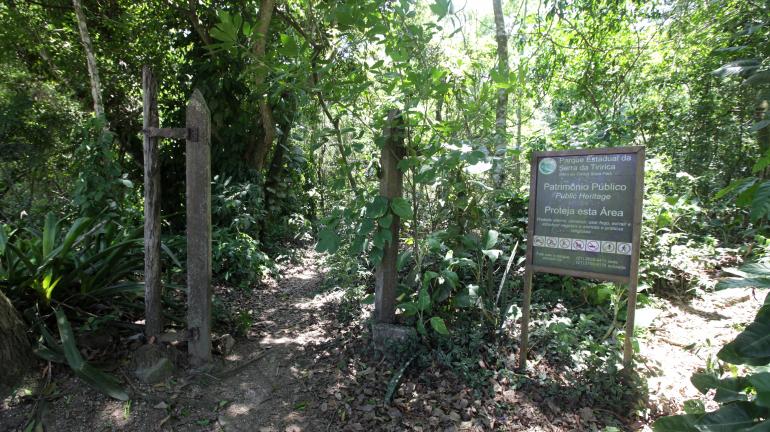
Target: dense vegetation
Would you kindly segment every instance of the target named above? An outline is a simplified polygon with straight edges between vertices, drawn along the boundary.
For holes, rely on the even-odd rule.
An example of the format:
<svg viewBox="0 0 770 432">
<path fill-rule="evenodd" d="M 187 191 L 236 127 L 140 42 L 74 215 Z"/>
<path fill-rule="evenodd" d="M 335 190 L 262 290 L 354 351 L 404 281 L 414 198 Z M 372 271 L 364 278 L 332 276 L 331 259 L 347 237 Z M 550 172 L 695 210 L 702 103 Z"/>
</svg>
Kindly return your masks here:
<svg viewBox="0 0 770 432">
<path fill-rule="evenodd" d="M 159 78 L 160 126 L 173 127 L 184 123 L 184 106 L 194 87 L 203 92 L 212 114 L 212 158 L 213 272 L 217 284 L 251 291 L 267 276 L 280 277 L 276 264 L 309 244 L 327 254 L 327 287 L 346 291 L 340 313 L 355 317 L 372 298 L 374 269 L 381 259 L 393 214 L 401 219 L 399 316 L 421 334 L 421 356 L 435 358 L 476 387 L 483 387 L 488 375 L 509 368 L 506 359 L 516 345 L 526 227 L 530 153 L 539 150 L 644 145 L 647 151 L 639 307 L 663 297 L 689 298 L 713 290 L 723 270 L 748 263 L 715 288 L 770 286 L 768 217 L 770 213 L 770 4 L 759 0 L 692 1 L 688 0 L 616 1 L 485 0 L 485 8 L 456 0 L 231 1 L 4 1 L 0 12 L 0 291 L 21 315 L 41 358 L 68 363 L 84 380 L 122 398 L 114 379 L 86 366 L 68 335 L 110 326 L 131 330 L 142 315 L 142 67 L 148 64 Z M 620 412 L 635 403 L 642 412 L 643 384 L 617 370 L 626 311 L 625 286 L 541 274 L 535 278 L 534 313 L 541 329 L 533 336 L 549 350 L 549 363 L 564 368 L 575 388 L 565 399 Z M 716 388 L 721 410 L 708 414 L 697 404 L 688 405 L 687 416 L 659 421 L 659 430 L 723 430 L 714 425 L 740 418 L 743 430 L 769 420 L 770 314 L 766 300 L 756 319 L 693 382 L 703 392 Z M 185 205 L 183 141 L 161 140 L 164 299 L 171 326 L 184 317 Z M 405 125 L 404 198 L 390 203 L 379 195 L 379 158 L 388 111 L 398 109 Z M 235 333 L 250 323 L 236 311 L 215 310 L 218 329 Z"/>
</svg>

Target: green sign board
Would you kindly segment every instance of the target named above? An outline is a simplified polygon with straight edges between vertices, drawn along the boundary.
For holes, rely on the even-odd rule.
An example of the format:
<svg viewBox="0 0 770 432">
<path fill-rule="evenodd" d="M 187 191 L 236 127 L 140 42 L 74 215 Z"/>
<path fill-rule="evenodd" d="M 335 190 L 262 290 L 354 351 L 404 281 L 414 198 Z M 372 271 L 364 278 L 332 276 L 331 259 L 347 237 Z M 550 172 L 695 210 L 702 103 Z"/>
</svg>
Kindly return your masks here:
<svg viewBox="0 0 770 432">
<path fill-rule="evenodd" d="M 642 146 L 534 153 L 532 163 L 532 178 L 530 198 L 529 263 L 534 271 L 562 274 L 627 282 L 637 272 L 638 260 L 644 154 Z"/>
</svg>

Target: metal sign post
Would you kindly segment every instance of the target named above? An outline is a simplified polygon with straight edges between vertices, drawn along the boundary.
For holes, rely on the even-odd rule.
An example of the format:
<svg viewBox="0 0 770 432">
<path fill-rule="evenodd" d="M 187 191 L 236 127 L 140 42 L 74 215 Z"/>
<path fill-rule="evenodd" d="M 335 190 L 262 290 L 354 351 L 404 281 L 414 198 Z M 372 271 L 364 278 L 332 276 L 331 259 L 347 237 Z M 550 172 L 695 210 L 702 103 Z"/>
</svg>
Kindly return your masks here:
<svg viewBox="0 0 770 432">
<path fill-rule="evenodd" d="M 532 157 L 529 206 L 528 241 L 525 271 L 521 336 L 520 369 L 526 368 L 533 273 L 539 272 L 628 283 L 628 303 L 623 365 L 630 366 L 633 359 L 632 342 L 637 291 L 643 195 L 644 147 L 619 147 L 596 149 L 535 152 Z"/>
</svg>

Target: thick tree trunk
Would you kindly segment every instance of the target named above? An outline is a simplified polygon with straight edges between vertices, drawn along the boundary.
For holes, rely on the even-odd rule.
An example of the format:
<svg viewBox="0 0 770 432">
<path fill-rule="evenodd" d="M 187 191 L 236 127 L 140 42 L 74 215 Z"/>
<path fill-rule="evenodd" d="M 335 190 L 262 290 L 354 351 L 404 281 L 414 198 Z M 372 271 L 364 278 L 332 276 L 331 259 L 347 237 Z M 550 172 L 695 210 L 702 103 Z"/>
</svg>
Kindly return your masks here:
<svg viewBox="0 0 770 432">
<path fill-rule="evenodd" d="M 492 175 L 495 186 L 500 187 L 504 181 L 505 175 L 504 171 L 505 167 L 505 156 L 507 148 L 506 137 L 506 122 L 508 98 L 508 90 L 504 88 L 497 89 L 497 96 L 495 130 L 496 141 L 495 146 L 495 160 Z M 508 59 L 508 37 L 506 32 L 501 0 L 493 0 L 493 4 L 496 33 L 497 49 L 498 71 L 500 77 L 507 77 L 509 72 Z"/>
<path fill-rule="evenodd" d="M 35 358 L 26 335 L 26 326 L 7 297 L 0 290 L 0 366 L 0 396 L 2 395 L 19 382 L 20 378 L 27 372 L 34 363 Z"/>
<path fill-rule="evenodd" d="M 96 61 L 90 36 L 88 30 L 85 16 L 83 12 L 80 0 L 73 0 L 73 5 L 75 12 L 80 35 L 86 54 L 89 77 L 90 77 L 91 90 L 94 106 L 94 110 L 97 117 L 104 116 L 104 108 L 101 93 L 101 85 Z"/>
</svg>

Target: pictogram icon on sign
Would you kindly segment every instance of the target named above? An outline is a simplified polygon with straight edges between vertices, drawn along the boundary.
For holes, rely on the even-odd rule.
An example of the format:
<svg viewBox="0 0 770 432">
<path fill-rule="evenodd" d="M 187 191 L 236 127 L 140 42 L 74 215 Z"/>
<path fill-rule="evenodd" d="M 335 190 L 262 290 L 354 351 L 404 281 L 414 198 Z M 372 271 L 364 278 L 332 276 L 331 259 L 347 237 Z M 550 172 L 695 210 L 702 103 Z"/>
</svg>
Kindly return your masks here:
<svg viewBox="0 0 770 432">
<path fill-rule="evenodd" d="M 616 242 L 610 241 L 602 241 L 601 244 L 601 251 L 604 253 L 615 253 L 616 249 Z"/>
<path fill-rule="evenodd" d="M 632 244 L 630 243 L 626 243 L 618 242 L 617 245 L 617 253 L 620 254 L 627 255 L 631 255 L 632 248 Z"/>
</svg>

